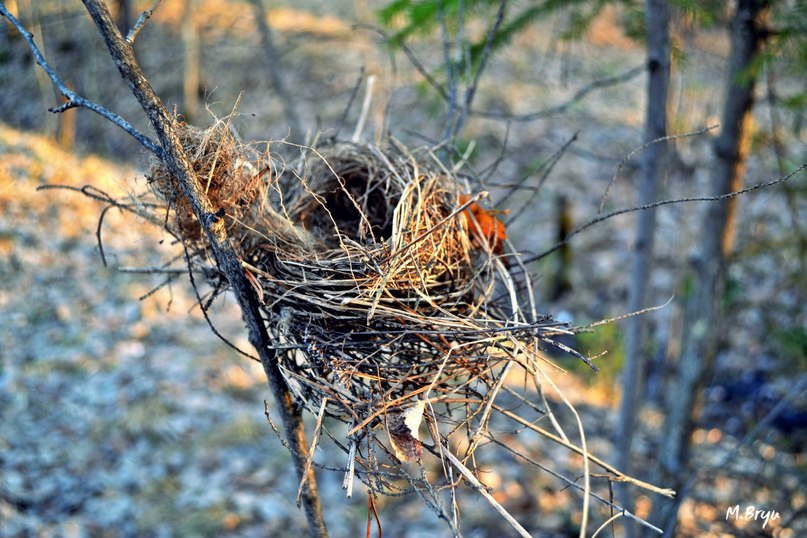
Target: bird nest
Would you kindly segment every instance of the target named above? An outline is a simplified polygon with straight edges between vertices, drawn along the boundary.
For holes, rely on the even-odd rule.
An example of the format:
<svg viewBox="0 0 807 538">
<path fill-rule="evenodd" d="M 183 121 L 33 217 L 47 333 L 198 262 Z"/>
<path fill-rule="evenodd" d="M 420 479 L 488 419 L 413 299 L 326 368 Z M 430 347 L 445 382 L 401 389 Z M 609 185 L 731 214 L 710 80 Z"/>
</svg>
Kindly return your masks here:
<svg viewBox="0 0 807 538">
<path fill-rule="evenodd" d="M 486 193 L 474 190 L 473 181 L 445 168 L 430 150 L 410 151 L 391 140 L 385 147 L 348 143 L 332 143 L 301 149 L 297 160 L 280 165 L 270 152 L 260 153 L 237 142 L 222 122 L 205 131 L 182 126 L 179 133 L 204 191 L 224 218 L 226 232 L 241 260 L 249 281 L 258 293 L 279 366 L 289 388 L 304 407 L 348 423 L 351 439 L 378 440 L 373 431 L 382 426 L 398 459 L 408 461 L 420 458 L 422 448 L 416 433 L 425 408 L 430 429 L 451 418 L 457 408 L 466 409 L 468 415 L 458 422 L 486 424 L 493 401 L 509 371 L 518 366 L 534 374 L 543 360 L 539 345 L 554 342 L 553 337 L 563 331 L 561 324 L 535 311 L 529 279 L 517 256 L 507 248 L 505 227 L 497 212 L 484 207 Z M 154 161 L 148 175 L 152 188 L 174 211 L 169 226 L 183 240 L 198 262 L 206 261 L 201 227 L 177 190 L 176 182 L 161 162 Z M 214 284 L 222 279 L 214 270 L 207 272 Z"/>
</svg>

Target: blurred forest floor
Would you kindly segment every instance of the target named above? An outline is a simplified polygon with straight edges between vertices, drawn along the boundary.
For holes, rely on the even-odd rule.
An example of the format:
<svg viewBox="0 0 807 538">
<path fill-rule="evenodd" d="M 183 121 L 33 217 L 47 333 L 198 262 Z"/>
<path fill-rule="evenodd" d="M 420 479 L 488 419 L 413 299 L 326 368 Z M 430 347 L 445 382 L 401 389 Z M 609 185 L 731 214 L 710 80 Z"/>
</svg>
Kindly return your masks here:
<svg viewBox="0 0 807 538">
<path fill-rule="evenodd" d="M 184 275 L 151 293 L 166 277 L 119 272 L 116 267 L 155 267 L 176 253 L 166 233 L 132 216 L 109 210 L 103 223 L 103 245 L 110 268 L 102 266 L 95 236 L 102 207 L 77 192 L 35 189 L 44 184 L 91 185 L 118 197 L 144 190 L 145 152 L 109 123 L 84 110 L 75 115 L 75 140 L 60 119 L 46 112 L 55 94 L 37 75 L 24 42 L 7 29 L 0 36 L 0 321 L 3 332 L 0 372 L 0 536 L 281 536 L 300 532 L 305 522 L 294 504 L 297 487 L 288 456 L 264 418 L 263 400 L 269 398 L 262 369 L 221 343 L 206 326 Z M 682 511 L 681 536 L 766 535 L 807 535 L 807 475 L 804 391 L 792 393 L 807 380 L 806 282 L 804 236 L 807 193 L 803 176 L 789 186 L 742 197 L 726 333 L 694 442 L 699 468 Z M 502 156 L 490 183 L 494 203 L 508 191 L 503 185 L 541 165 L 568 140 L 580 133 L 531 204 L 517 194 L 502 205 L 521 215 L 508 225 L 508 237 L 529 255 L 554 245 L 560 199 L 564 197 L 578 226 L 596 215 L 600 200 L 621 159 L 641 143 L 644 80 L 641 76 L 619 86 L 597 90 L 559 115 L 524 124 L 471 117 L 461 142 L 476 145 L 467 166 L 480 170 Z M 387 129 L 411 146 L 440 138 L 444 109 L 400 52 L 391 56 L 374 32 L 352 26 L 357 21 L 375 23 L 372 7 L 358 1 L 343 11 L 326 2 L 308 2 L 270 12 L 284 74 L 306 126 L 349 137 L 355 123 L 357 105 L 340 122 L 362 70 L 377 77 L 375 100 L 366 136 L 371 139 Z M 552 20 L 529 29 L 495 55 L 482 80 L 475 109 L 526 113 L 563 103 L 589 83 L 643 64 L 643 51 L 617 30 L 615 12 L 607 12 L 580 42 L 559 43 Z M 202 1 L 194 13 L 202 41 L 202 94 L 216 116 L 227 115 L 243 91 L 234 126 L 245 140 L 285 137 L 283 108 L 273 94 L 248 3 Z M 664 442 L 658 406 L 666 361 L 676 354 L 687 268 L 705 204 L 680 204 L 661 209 L 649 307 L 675 297 L 670 306 L 649 315 L 655 351 L 649 398 L 637 437 L 641 478 L 655 465 L 655 447 Z M 543 311 L 583 324 L 624 314 L 633 217 L 625 214 L 595 227 L 573 240 L 568 292 L 548 301 L 558 260 L 550 256 L 534 266 Z M 124 86 L 79 4 L 43 3 L 35 33 L 52 64 L 82 96 L 107 106 L 147 132 L 142 113 Z M 523 468 L 491 447 L 485 482 L 520 521 L 538 536 L 567 536 L 580 521 L 581 498 L 547 475 Z M 621 327 L 617 322 L 575 342 L 582 353 L 609 351 L 597 375 L 562 357 L 557 360 L 570 371 L 558 379 L 581 412 L 592 450 L 608 462 L 618 389 Z M 685 133 L 717 122 L 728 41 L 715 29 L 682 40 L 685 60 L 675 67 L 672 130 Z M 166 2 L 138 38 L 138 55 L 158 94 L 168 106 L 182 102 L 181 2 Z M 709 135 L 678 140 L 663 198 L 706 195 L 710 158 Z M 320 472 L 326 517 L 334 537 L 363 534 L 368 511 L 363 493 L 345 500 L 339 473 Z M 391 536 L 443 536 L 447 528 L 413 497 L 382 499 L 378 506 L 384 531 Z M 779 177 L 764 102 L 760 102 L 747 184 Z M 508 536 L 512 531 L 473 494 L 463 501 L 463 530 L 467 536 Z M 234 301 L 223 301 L 213 313 L 217 328 L 239 347 L 248 348 Z M 605 211 L 634 205 L 635 164 L 626 164 L 605 203 Z M 519 437 L 533 455 L 574 477 L 577 461 L 543 442 Z M 763 530 L 761 522 L 726 518 L 726 508 L 736 505 L 776 510 L 782 515 Z M 441 64 L 436 42 L 423 37 L 412 46 L 430 70 Z M 741 446 L 742 441 L 778 402 L 789 395 L 784 411 Z M 648 498 L 639 503 L 639 515 L 653 521 Z M 798 133 L 783 133 L 785 145 L 799 148 Z M 340 466 L 342 455 L 321 454 L 321 462 Z"/>
</svg>

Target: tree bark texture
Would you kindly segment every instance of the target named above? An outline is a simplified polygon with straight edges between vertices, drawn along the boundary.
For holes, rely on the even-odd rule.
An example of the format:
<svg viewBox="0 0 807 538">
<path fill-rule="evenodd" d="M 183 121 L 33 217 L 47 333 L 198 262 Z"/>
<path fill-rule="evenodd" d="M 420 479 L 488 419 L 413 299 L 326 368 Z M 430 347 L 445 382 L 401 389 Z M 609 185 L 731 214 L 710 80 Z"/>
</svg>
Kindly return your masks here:
<svg viewBox="0 0 807 538">
<path fill-rule="evenodd" d="M 737 215 L 737 197 L 709 205 L 700 229 L 702 240 L 693 271 L 693 284 L 686 298 L 681 353 L 668 384 L 666 407 L 665 438 L 662 443 L 660 457 L 661 482 L 679 491 L 677 499 L 663 503 L 661 512 L 663 528 L 668 535 L 675 535 L 678 509 L 693 478 L 693 470 L 690 465 L 690 441 L 697 414 L 697 400 L 713 372 L 722 315 L 720 303 L 724 293 L 728 260 L 733 244 Z M 731 46 L 721 130 L 713 145 L 715 160 L 711 177 L 713 195 L 717 196 L 741 189 L 750 134 L 749 130 L 754 100 L 755 77 L 750 70 L 754 59 L 763 46 L 766 38 L 767 2 L 759 0 L 737 0 L 731 28 Z"/>
<path fill-rule="evenodd" d="M 647 29 L 647 102 L 644 141 L 648 143 L 667 135 L 667 108 L 671 51 L 669 32 L 669 7 L 666 0 L 645 0 L 645 17 Z M 617 467 L 627 474 L 632 474 L 631 449 L 637 412 L 641 405 L 647 362 L 645 339 L 645 316 L 634 316 L 627 321 L 625 348 L 625 358 L 622 377 L 622 398 L 619 411 L 615 442 Z M 652 208 L 639 212 L 637 217 L 634 248 L 631 265 L 628 301 L 628 312 L 636 312 L 646 307 L 647 290 L 652 261 L 656 220 L 656 210 Z M 654 203 L 657 198 L 658 188 L 664 169 L 666 142 L 658 142 L 648 146 L 643 155 L 637 205 L 642 206 Z M 621 489 L 621 503 L 626 509 L 633 511 L 631 488 L 625 485 Z M 629 526 L 626 530 L 628 536 L 633 536 L 633 527 Z"/>
<path fill-rule="evenodd" d="M 305 471 L 306 448 L 301 411 L 296 407 L 280 373 L 275 359 L 268 350 L 270 339 L 262 320 L 258 299 L 248 283 L 240 261 L 226 236 L 222 218 L 216 214 L 217 208 L 212 206 L 191 166 L 173 126 L 173 120 L 155 93 L 142 71 L 130 46 L 117 29 L 106 6 L 99 0 L 83 0 L 85 6 L 100 32 L 118 69 L 145 112 L 161 144 L 161 157 L 170 171 L 177 179 L 208 239 L 219 269 L 225 274 L 238 302 L 248 329 L 250 341 L 258 353 L 283 421 L 285 433 L 301 480 Z M 309 471 L 302 497 L 310 535 L 314 537 L 323 537 L 327 534 L 313 471 Z"/>
</svg>

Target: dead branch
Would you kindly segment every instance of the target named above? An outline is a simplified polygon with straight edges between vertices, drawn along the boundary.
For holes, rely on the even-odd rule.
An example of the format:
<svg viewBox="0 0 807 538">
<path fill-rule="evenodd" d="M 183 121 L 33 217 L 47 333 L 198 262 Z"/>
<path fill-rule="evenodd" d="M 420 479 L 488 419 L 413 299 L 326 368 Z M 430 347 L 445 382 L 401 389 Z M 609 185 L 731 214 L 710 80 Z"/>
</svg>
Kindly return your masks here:
<svg viewBox="0 0 807 538">
<path fill-rule="evenodd" d="M 118 69 L 146 113 L 162 145 L 162 160 L 177 180 L 208 240 L 219 268 L 225 275 L 242 311 L 248 329 L 250 342 L 256 349 L 281 413 L 288 442 L 295 449 L 293 453 L 301 481 L 304 477 L 305 462 L 298 455 L 307 453 L 301 411 L 294 406 L 292 397 L 284 383 L 274 358 L 268 351 L 271 341 L 261 318 L 258 299 L 248 282 L 243 269 L 223 229 L 222 217 L 211 204 L 193 170 L 177 134 L 171 117 L 155 93 L 135 58 L 132 48 L 121 35 L 113 21 L 106 6 L 98 0 L 84 0 L 84 4 L 100 32 Z M 327 536 L 327 529 L 322 514 L 316 483 L 311 475 L 301 495 L 309 525 L 309 531 L 312 536 Z"/>
<path fill-rule="evenodd" d="M 301 410 L 295 407 L 292 397 L 284 383 L 270 348 L 271 341 L 260 315 L 259 302 L 227 237 L 223 224 L 223 216 L 219 208 L 213 207 L 192 167 L 176 132 L 173 119 L 153 90 L 135 57 L 131 43 L 124 38 L 113 21 L 107 7 L 99 0 L 84 0 L 84 4 L 105 42 L 114 62 L 133 94 L 141 105 L 158 137 L 159 145 L 137 130 L 121 117 L 96 104 L 82 98 L 70 90 L 48 64 L 34 42 L 33 37 L 6 8 L 4 4 L 0 3 L 0 14 L 6 17 L 25 38 L 37 62 L 45 71 L 68 102 L 50 111 L 59 112 L 75 107 L 83 107 L 94 111 L 122 128 L 163 161 L 178 183 L 205 235 L 219 268 L 224 274 L 239 303 L 248 329 L 250 341 L 257 350 L 279 408 L 301 481 L 306 476 L 304 455 L 307 451 L 302 424 Z M 311 536 L 323 537 L 328 535 L 324 521 L 315 480 L 311 474 L 301 494 Z"/>
<path fill-rule="evenodd" d="M 49 65 L 34 41 L 33 34 L 27 31 L 17 19 L 9 12 L 4 3 L 0 2 L 0 15 L 5 16 L 20 33 L 27 42 L 36 62 L 46 73 L 58 90 L 67 100 L 63 105 L 47 109 L 51 112 L 60 113 L 72 108 L 79 107 L 88 109 L 100 115 L 123 129 L 154 154 L 159 156 L 162 150 L 160 146 L 121 117 L 105 108 L 78 95 L 69 88 Z"/>
<path fill-rule="evenodd" d="M 800 165 L 784 176 L 765 182 L 758 183 L 743 189 L 716 196 L 692 197 L 665 200 L 645 205 L 617 210 L 595 218 L 572 231 L 565 240 L 538 254 L 524 259 L 524 263 L 535 262 L 551 254 L 569 242 L 574 236 L 595 225 L 620 215 L 672 204 L 695 202 L 718 202 L 766 188 L 774 186 L 789 180 L 807 168 L 807 162 Z"/>
<path fill-rule="evenodd" d="M 595 80 L 580 88 L 571 98 L 564 102 L 555 106 L 533 112 L 522 114 L 511 114 L 495 112 L 472 110 L 469 115 L 490 119 L 517 122 L 529 122 L 564 113 L 570 108 L 582 100 L 591 92 L 624 83 L 634 78 L 645 71 L 645 66 L 641 65 L 633 68 L 623 73 L 610 77 Z"/>
</svg>

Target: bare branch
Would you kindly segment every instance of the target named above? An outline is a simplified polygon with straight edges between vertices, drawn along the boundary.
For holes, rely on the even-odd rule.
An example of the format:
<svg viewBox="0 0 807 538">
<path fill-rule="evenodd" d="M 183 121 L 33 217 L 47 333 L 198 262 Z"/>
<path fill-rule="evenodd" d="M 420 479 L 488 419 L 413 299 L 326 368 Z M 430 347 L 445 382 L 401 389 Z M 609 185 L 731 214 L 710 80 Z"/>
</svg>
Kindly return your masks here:
<svg viewBox="0 0 807 538">
<path fill-rule="evenodd" d="M 270 351 L 271 340 L 261 315 L 259 300 L 249 283 L 240 261 L 227 237 L 220 211 L 212 205 L 191 165 L 176 131 L 174 119 L 165 108 L 138 64 L 131 46 L 123 37 L 115 25 L 107 8 L 100 0 L 82 0 L 98 29 L 119 71 L 145 112 L 163 147 L 161 157 L 167 168 L 177 180 L 209 242 L 210 248 L 220 270 L 224 273 L 241 309 L 248 330 L 250 342 L 256 349 L 282 417 L 288 442 L 294 449 L 292 453 L 300 479 L 305 471 L 306 442 L 304 435 L 301 409 L 297 408 L 280 372 L 276 358 Z M 304 486 L 302 498 L 311 536 L 324 537 L 328 534 L 323 517 L 316 482 L 311 475 Z"/>
<path fill-rule="evenodd" d="M 632 151 L 622 159 L 620 161 L 614 174 L 609 182 L 601 199 L 597 214 L 600 215 L 603 210 L 611 188 L 617 180 L 621 171 L 627 163 L 634 157 L 649 147 L 658 143 L 702 135 L 719 127 L 718 125 L 708 126 L 696 131 L 660 137 L 647 142 Z"/>
<path fill-rule="evenodd" d="M 0 2 L 0 15 L 4 16 L 17 29 L 27 42 L 36 62 L 46 73 L 58 90 L 68 101 L 58 107 L 47 109 L 54 113 L 60 113 L 71 108 L 80 107 L 88 109 L 104 117 L 124 130 L 137 140 L 147 149 L 159 157 L 162 157 L 162 150 L 158 144 L 142 133 L 120 116 L 97 104 L 87 100 L 70 90 L 67 86 L 49 65 L 34 41 L 32 33 L 28 32 L 16 18 L 9 12 L 4 3 Z"/>
<path fill-rule="evenodd" d="M 396 44 L 406 55 L 410 62 L 426 81 L 447 103 L 450 102 L 450 96 L 446 89 L 432 76 L 419 60 L 412 50 L 402 41 Z M 363 24 L 359 24 L 352 27 L 355 29 L 363 29 L 375 32 L 385 40 L 389 41 L 390 36 L 381 29 L 371 25 Z"/>
<path fill-rule="evenodd" d="M 649 209 L 666 205 L 693 202 L 714 202 L 729 199 L 741 195 L 780 184 L 792 178 L 807 168 L 807 161 L 786 175 L 770 181 L 756 184 L 747 188 L 717 196 L 670 199 L 635 207 L 617 210 L 595 218 L 571 232 L 564 241 L 559 242 L 552 247 L 539 254 L 533 256 L 524 260 L 524 264 L 540 260 L 554 252 L 569 242 L 571 238 L 594 225 L 620 215 Z"/>
<path fill-rule="evenodd" d="M 510 190 L 498 203 L 504 205 L 505 201 L 513 195 L 520 189 L 525 188 L 524 183 L 535 173 L 543 168 L 543 172 L 535 187 L 531 187 L 532 192 L 526 201 L 523 202 L 521 207 L 512 214 L 507 220 L 506 224 L 512 223 L 529 208 L 533 207 L 535 201 L 539 194 L 542 187 L 554 168 L 560 161 L 566 152 L 577 139 L 579 135 L 579 131 L 573 134 L 548 160 L 540 165 L 537 169 L 533 169 L 524 175 L 512 186 Z"/>
<path fill-rule="evenodd" d="M 571 328 L 571 331 L 575 333 L 580 333 L 598 326 L 608 324 L 652 312 L 660 310 L 668 306 L 673 300 L 675 296 L 671 296 L 665 303 L 653 306 L 618 316 L 605 319 L 583 326 L 576 326 Z"/>
<path fill-rule="evenodd" d="M 464 106 L 452 132 L 452 138 L 458 134 L 465 122 L 471 108 L 478 86 L 482 74 L 487 64 L 493 45 L 496 35 L 503 21 L 507 0 L 500 0 L 495 20 L 488 33 L 486 42 L 472 83 L 466 90 Z"/>
<path fill-rule="evenodd" d="M 147 20 L 149 19 L 164 0 L 157 0 L 149 9 L 143 12 L 129 32 L 126 37 L 126 41 L 129 45 L 133 45 L 137 36 L 144 26 Z"/>
<path fill-rule="evenodd" d="M 263 49 L 262 54 L 266 68 L 270 76 L 274 91 L 282 105 L 286 119 L 291 130 L 293 140 L 302 140 L 305 135 L 295 102 L 288 90 L 283 72 L 279 65 L 280 54 L 275 44 L 271 28 L 267 22 L 267 15 L 263 0 L 248 0 L 253 7 L 257 27 Z"/>
<path fill-rule="evenodd" d="M 642 65 L 633 68 L 621 74 L 601 79 L 595 80 L 578 90 L 573 97 L 563 103 L 546 109 L 524 114 L 512 114 L 471 110 L 470 115 L 492 119 L 503 120 L 518 122 L 528 122 L 566 112 L 571 107 L 580 101 L 590 93 L 596 90 L 605 88 L 626 82 L 634 78 L 646 70 L 646 66 Z"/>
</svg>

